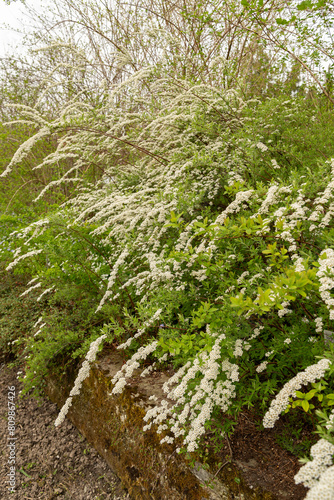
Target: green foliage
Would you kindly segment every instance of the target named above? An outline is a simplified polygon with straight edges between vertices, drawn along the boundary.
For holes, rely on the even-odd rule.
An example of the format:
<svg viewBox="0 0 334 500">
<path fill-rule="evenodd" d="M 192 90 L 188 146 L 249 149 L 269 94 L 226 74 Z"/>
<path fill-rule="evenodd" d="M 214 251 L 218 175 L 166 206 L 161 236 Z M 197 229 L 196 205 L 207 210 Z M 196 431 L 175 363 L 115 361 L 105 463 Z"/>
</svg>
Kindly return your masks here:
<svg viewBox="0 0 334 500">
<path fill-rule="evenodd" d="M 261 180 L 262 171 L 268 175 L 267 163 L 275 158 L 281 146 L 277 141 L 263 151 L 256 146 L 258 140 L 271 144 L 271 135 L 262 136 L 261 130 L 264 125 L 261 115 L 278 109 L 275 98 L 262 108 L 251 103 L 242 110 L 247 122 L 228 131 L 230 144 L 239 144 L 236 156 L 228 156 L 231 165 L 243 163 L 238 175 L 242 180 L 229 180 L 229 170 L 218 166 L 219 186 L 209 206 L 208 191 L 203 190 L 197 198 L 184 190 L 184 178 L 179 186 L 177 205 L 168 219 L 155 225 L 164 229 L 164 257 L 156 267 L 172 276 L 174 268 L 182 273 L 181 287 L 157 286 L 150 274 L 146 251 L 142 252 L 136 243 L 138 233 L 129 229 L 125 239 L 129 254 L 120 266 L 116 264 L 119 253 L 117 240 L 96 216 L 94 205 L 81 216 L 80 211 L 69 206 L 48 216 L 40 228 L 33 222 L 29 228 L 6 237 L 6 243 L 13 249 L 21 246 L 21 253 L 34 249 L 44 251 L 31 259 L 23 259 L 16 266 L 17 271 L 28 273 L 43 283 L 44 288 L 54 287 L 51 300 L 63 304 L 42 318 L 47 325 L 38 335 L 38 339 L 31 337 L 26 348 L 30 358 L 26 368 L 25 391 L 42 389 L 45 375 L 54 363 L 66 365 L 87 352 L 91 341 L 98 337 L 100 328 L 90 330 L 95 312 L 109 287 L 108 283 L 116 266 L 117 271 L 112 286 L 112 293 L 118 299 L 104 304 L 96 317 L 99 324 L 106 323 L 111 333 L 109 340 L 117 345 L 128 340 L 160 307 L 163 311 L 162 326 L 157 322 L 129 347 L 128 356 L 154 338 L 158 338 L 158 348 L 152 359 L 167 354 L 176 369 L 204 352 L 210 353 L 215 342 L 214 332 L 224 331 L 225 339 L 220 343 L 221 360 L 226 358 L 239 365 L 240 381 L 235 385 L 239 397 L 231 403 L 228 414 L 233 415 L 245 407 L 257 407 L 264 412 L 273 396 L 286 380 L 309 365 L 323 350 L 323 339 L 316 335 L 310 345 L 309 323 L 301 321 L 307 311 L 308 319 L 327 314 L 319 301 L 319 283 L 316 278 L 318 249 L 326 245 L 326 235 L 309 231 L 310 222 L 299 220 L 291 235 L 298 244 L 304 270 L 296 271 L 288 244 L 278 237 L 286 231 L 281 218 L 269 219 L 280 206 L 286 214 L 292 213 L 296 198 L 302 191 L 314 200 L 326 186 L 330 173 L 329 165 L 317 157 L 318 181 L 314 186 L 310 172 L 297 162 L 292 170 L 286 165 L 272 171 L 269 187 L 276 183 L 284 195 L 277 198 L 264 215 L 260 213 L 268 188 L 265 178 Z M 175 164 L 191 157 L 194 170 L 189 172 L 187 181 L 190 187 L 196 180 L 196 175 L 204 176 L 216 169 L 217 157 L 223 159 L 225 153 L 201 157 L 202 143 L 193 140 L 169 153 Z M 135 194 L 138 190 L 137 175 L 112 171 L 126 196 Z M 207 129 L 205 119 L 188 129 L 188 118 L 183 122 L 178 117 L 178 126 L 193 137 L 194 129 L 209 141 L 215 126 L 212 119 Z M 249 192 L 254 193 L 239 211 L 229 213 L 221 224 L 215 219 L 239 194 Z M 110 184 L 87 189 L 95 203 L 99 196 L 108 196 L 114 189 Z M 249 340 L 255 326 L 262 326 L 261 341 Z M 279 320 L 276 315 L 285 308 L 283 302 L 291 302 L 291 312 Z M 191 392 L 201 382 L 201 376 L 199 372 L 187 388 Z M 180 249 L 180 237 L 186 232 L 192 242 Z M 140 289 L 136 286 L 136 275 L 148 275 Z M 265 372 L 256 370 L 262 363 L 267 363 Z M 300 102 L 294 109 L 297 114 L 303 106 Z M 242 348 L 242 356 L 237 352 L 237 341 Z M 224 382 L 225 376 L 223 372 L 216 380 Z M 249 151 L 250 137 L 256 145 Z M 144 236 L 143 241 L 151 242 L 150 235 Z M 207 109 L 200 103 L 201 114 Z M 287 112 L 282 108 L 282 122 Z M 194 211 L 201 215 L 194 221 Z M 8 218 L 11 226 L 17 219 Z M 215 247 L 207 249 L 211 241 Z"/>
<path fill-rule="evenodd" d="M 279 445 L 294 455 L 298 457 L 304 456 L 309 453 L 311 446 L 317 441 L 309 415 L 299 413 L 294 415 L 290 414 L 288 420 L 284 415 L 281 420 L 283 420 L 280 431 L 276 436 L 276 440 Z"/>
<path fill-rule="evenodd" d="M 0 344 L 1 360 L 15 363 L 16 366 L 23 362 L 24 356 L 23 352 L 27 338 L 31 335 L 32 327 L 37 320 L 43 309 L 44 305 L 36 303 L 36 293 L 25 297 L 19 297 L 26 289 L 26 285 L 29 280 L 28 276 L 20 275 L 15 275 L 4 270 L 3 265 L 0 265 Z"/>
<path fill-rule="evenodd" d="M 306 393 L 300 391 L 296 391 L 295 395 L 297 399 L 293 400 L 292 398 L 289 398 L 291 404 L 287 407 L 286 412 L 297 407 L 301 407 L 305 412 L 309 412 L 317 407 L 309 401 L 320 402 L 323 409 L 327 409 L 334 404 L 334 393 L 323 394 L 322 391 L 326 389 L 327 383 L 323 380 L 319 381 L 321 382 L 310 384 L 314 388 Z"/>
<path fill-rule="evenodd" d="M 203 432 L 213 430 L 216 449 L 222 435 L 232 433 L 238 413 L 246 406 L 263 415 L 280 387 L 325 354 L 324 328 L 333 329 L 330 302 L 323 299 L 319 254 L 333 245 L 334 126 L 329 74 L 323 87 L 324 73 L 313 75 L 316 85 L 306 81 L 305 74 L 319 57 L 302 44 L 320 46 L 309 20 L 319 20 L 328 2 L 294 2 L 291 12 L 262 1 L 245 1 L 233 5 L 227 21 L 234 27 L 235 16 L 239 20 L 226 57 L 221 40 L 219 10 L 200 4 L 191 12 L 185 7 L 175 20 L 193 39 L 188 52 L 172 34 L 152 26 L 144 33 L 139 30 L 141 18 L 134 18 L 140 50 L 131 54 L 130 32 L 123 35 L 121 47 L 109 67 L 98 67 L 106 80 L 100 88 L 85 70 L 98 59 L 78 45 L 56 41 L 42 51 L 37 68 L 48 67 L 50 80 L 24 73 L 31 87 L 12 91 L 3 78 L 4 102 L 2 113 L 9 122 L 1 128 L 2 167 L 9 173 L 0 180 L 0 257 L 10 271 L 32 277 L 25 300 L 35 301 L 27 320 L 17 308 L 18 299 L 8 288 L 0 304 L 10 310 L 8 318 L 0 314 L 1 347 L 4 354 L 25 356 L 24 392 L 42 393 L 47 372 L 76 366 L 102 332 L 111 346 L 125 348 L 124 357 L 135 357 L 156 342 L 156 349 L 143 359 L 145 363 L 192 370 L 173 411 L 187 437 L 203 407 L 210 407 L 200 433 L 187 449 L 190 453 L 201 442 Z M 287 420 L 300 410 L 308 417 L 320 416 L 319 433 L 331 438 L 325 423 L 333 401 L 331 374 L 291 400 Z M 166 42 L 165 55 L 147 53 L 152 39 Z M 289 46 L 284 30 L 293 29 L 301 55 Z M 273 47 L 282 51 L 268 71 Z M 14 151 L 11 141 L 23 143 L 10 164 Z M 259 31 L 251 38 L 243 23 Z M 90 33 L 100 33 L 100 26 L 86 26 Z M 23 69 L 13 63 L 10 78 Z M 202 39 L 210 35 L 211 49 Z M 8 103 L 18 105 L 9 113 Z M 273 33 L 270 48 L 267 33 Z M 236 56 L 241 45 L 245 54 Z M 207 63 L 215 55 L 211 68 Z"/>
</svg>

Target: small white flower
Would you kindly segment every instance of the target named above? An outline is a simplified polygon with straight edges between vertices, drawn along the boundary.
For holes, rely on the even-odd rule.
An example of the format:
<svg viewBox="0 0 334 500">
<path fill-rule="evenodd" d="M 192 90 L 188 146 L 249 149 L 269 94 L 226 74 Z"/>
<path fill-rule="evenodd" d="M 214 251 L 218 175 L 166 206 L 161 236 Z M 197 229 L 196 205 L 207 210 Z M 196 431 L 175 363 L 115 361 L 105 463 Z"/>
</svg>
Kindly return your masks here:
<svg viewBox="0 0 334 500">
<path fill-rule="evenodd" d="M 263 152 L 267 151 L 268 149 L 268 147 L 264 144 L 262 142 L 258 142 L 256 145 L 258 149 L 259 149 Z"/>
<path fill-rule="evenodd" d="M 263 372 L 267 367 L 268 363 L 268 361 L 265 361 L 263 362 L 259 365 L 257 366 L 256 371 L 259 373 Z"/>
</svg>

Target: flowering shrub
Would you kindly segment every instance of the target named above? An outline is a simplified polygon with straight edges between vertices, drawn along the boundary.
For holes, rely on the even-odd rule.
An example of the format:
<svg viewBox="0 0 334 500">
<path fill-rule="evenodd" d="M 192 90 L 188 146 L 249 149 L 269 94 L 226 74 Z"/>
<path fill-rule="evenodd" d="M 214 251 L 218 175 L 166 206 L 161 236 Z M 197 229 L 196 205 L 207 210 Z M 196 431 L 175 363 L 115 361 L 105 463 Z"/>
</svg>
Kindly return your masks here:
<svg viewBox="0 0 334 500">
<path fill-rule="evenodd" d="M 60 425 L 103 343 L 111 343 L 124 353 L 127 360 L 113 379 L 112 397 L 121 393 L 136 369 L 146 362 L 142 377 L 161 367 L 172 366 L 176 372 L 164 386 L 166 398 L 144 416 L 144 430 L 155 424 L 162 443 L 182 439 L 181 451 L 192 452 L 200 448 L 205 431 L 224 414 L 235 417 L 243 407 L 256 405 L 264 417 L 263 426 L 271 428 L 301 387 L 323 378 L 331 368 L 332 358 L 323 356 L 327 341 L 325 330 L 332 331 L 334 315 L 334 253 L 332 248 L 334 207 L 334 149 L 327 143 L 325 158 L 301 144 L 300 135 L 321 137 L 316 120 L 317 111 L 308 98 L 274 97 L 262 100 L 249 95 L 242 84 L 229 87 L 175 73 L 168 77 L 168 60 L 131 71 L 129 77 L 101 92 L 98 103 L 85 102 L 81 92 L 52 114 L 35 107 L 21 106 L 22 119 L 34 124 L 37 132 L 21 145 L 0 177 L 12 175 L 37 142 L 51 137 L 55 147 L 34 169 L 51 168 L 58 174 L 39 191 L 36 202 L 65 185 L 73 187 L 63 204 L 22 228 L 5 234 L 1 248 L 8 269 L 32 275 L 23 296 L 38 292 L 37 301 L 46 300 L 50 307 L 64 300 L 87 312 L 87 334 L 82 319 L 69 324 L 45 312 L 34 325 L 34 333 L 26 344 L 26 365 L 25 392 L 41 382 L 50 364 L 60 352 L 70 358 L 86 356 L 69 397 L 55 424 Z M 332 447 L 327 434 L 312 451 L 316 472 L 305 480 L 302 471 L 297 479 L 312 488 L 319 487 L 323 476 L 332 481 L 331 463 Z M 230 432 L 230 421 L 222 424 L 222 433 Z M 121 64 L 131 64 L 123 52 Z M 13 250 L 10 260 L 4 248 Z"/>
<path fill-rule="evenodd" d="M 263 409 L 267 406 L 270 395 L 290 374 L 305 370 L 324 349 L 323 328 L 330 328 L 331 314 L 331 251 L 326 246 L 331 219 L 324 208 L 331 205 L 334 162 L 321 162 L 318 167 L 322 174 L 317 191 L 310 194 L 311 180 L 296 177 L 284 169 L 273 168 L 273 177 L 266 183 L 253 177 L 249 150 L 253 156 L 253 167 L 270 162 L 275 151 L 260 141 L 240 140 L 245 114 L 259 111 L 234 91 L 223 92 L 200 85 L 196 86 L 182 82 L 182 89 L 169 83 L 170 105 L 153 116 L 146 115 L 146 126 L 139 131 L 131 162 L 136 161 L 136 170 L 130 165 L 105 167 L 105 174 L 96 185 L 83 185 L 78 194 L 57 212 L 12 235 L 17 247 L 8 269 L 20 266 L 35 275 L 26 293 L 38 287 L 42 295 L 52 292 L 60 297 L 70 293 L 79 298 L 82 289 L 96 302 L 96 313 L 103 312 L 114 321 L 114 330 L 122 341 L 119 349 L 132 349 L 132 356 L 114 378 L 114 394 L 119 393 L 142 359 L 156 359 L 156 363 L 169 362 L 180 369 L 175 388 L 166 387 L 167 401 L 147 415 L 147 420 L 161 424 L 159 430 L 170 430 L 172 436 L 184 435 L 184 443 L 188 452 L 198 448 L 206 424 L 218 409 L 234 413 L 244 405 L 250 405 L 257 401 Z M 120 128 L 120 113 L 109 104 L 109 132 L 89 135 L 98 147 L 112 148 L 112 155 L 128 149 L 124 142 L 111 138 Z M 60 143 L 61 155 L 70 154 L 87 138 L 90 115 L 81 115 L 77 131 Z M 167 81 L 158 79 L 152 87 L 158 97 L 165 92 Z M 125 308 L 137 329 L 125 327 L 123 321 Z M 57 129 L 66 129 L 69 117 L 63 114 L 57 121 Z M 144 81 L 148 76 L 146 71 L 129 80 L 129 92 L 134 80 Z M 133 319 L 139 315 L 145 322 L 141 325 Z M 250 382 L 256 385 L 257 391 L 249 391 Z M 127 142 L 136 134 L 134 127 Z M 50 133 L 56 129 L 51 122 Z M 220 126 L 224 115 L 224 129 Z M 246 374 L 248 383 L 242 381 Z"/>
</svg>

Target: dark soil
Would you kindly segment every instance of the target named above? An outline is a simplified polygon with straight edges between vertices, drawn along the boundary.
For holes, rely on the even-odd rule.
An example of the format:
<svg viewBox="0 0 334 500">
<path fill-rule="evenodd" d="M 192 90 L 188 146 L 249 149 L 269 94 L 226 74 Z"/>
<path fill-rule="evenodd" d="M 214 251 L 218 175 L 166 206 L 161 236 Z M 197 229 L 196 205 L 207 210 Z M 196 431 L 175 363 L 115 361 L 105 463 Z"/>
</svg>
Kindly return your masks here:
<svg viewBox="0 0 334 500">
<path fill-rule="evenodd" d="M 273 429 L 261 430 L 260 419 L 250 411 L 244 411 L 238 415 L 238 422 L 231 438 L 224 443 L 224 447 L 220 452 L 222 462 L 232 457 L 232 461 L 242 470 L 244 482 L 253 489 L 258 488 L 270 492 L 279 500 L 301 500 L 305 498 L 308 489 L 301 485 L 296 485 L 293 478 L 302 465 L 297 456 L 282 448 L 277 441 L 277 437 L 286 436 L 285 441 L 289 442 L 287 435 L 289 432 L 284 417 L 280 418 Z M 290 437 L 295 450 L 302 445 L 296 441 L 310 440 L 315 442 L 319 439 L 313 434 L 311 429 L 305 429 L 304 434 L 299 440 L 293 438 L 290 432 Z"/>
<path fill-rule="evenodd" d="M 16 371 L 10 370 L 3 364 L 0 369 L 0 381 L 1 385 L 0 400 L 1 471 L 0 484 L 0 499 L 5 500 L 49 500 L 53 499 L 74 500 L 126 500 L 130 498 L 117 477 L 105 462 L 67 419 L 59 428 L 54 428 L 54 422 L 58 414 L 58 410 L 55 404 L 45 400 L 40 404 L 32 398 L 19 399 L 18 394 L 22 386 L 17 379 Z M 9 449 L 7 445 L 9 436 L 8 427 L 8 389 L 11 385 L 16 387 L 15 396 L 16 407 L 15 424 L 16 482 L 15 493 L 10 493 L 7 489 L 8 485 L 7 481 L 9 470 Z"/>
</svg>

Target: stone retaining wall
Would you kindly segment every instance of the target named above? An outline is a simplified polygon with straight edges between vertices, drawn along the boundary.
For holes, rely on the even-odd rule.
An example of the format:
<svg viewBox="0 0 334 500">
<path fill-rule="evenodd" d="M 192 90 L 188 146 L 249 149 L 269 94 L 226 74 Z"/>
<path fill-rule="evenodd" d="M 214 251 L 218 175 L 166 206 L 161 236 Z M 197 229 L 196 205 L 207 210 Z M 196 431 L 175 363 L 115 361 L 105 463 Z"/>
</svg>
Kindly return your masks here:
<svg viewBox="0 0 334 500">
<path fill-rule="evenodd" d="M 142 419 L 147 409 L 151 404 L 148 400 L 149 396 L 154 395 L 159 399 L 163 398 L 162 385 L 169 377 L 163 373 L 156 373 L 140 379 L 138 371 L 120 396 L 109 396 L 112 389 L 111 379 L 122 365 L 122 358 L 117 352 L 101 360 L 93 366 L 89 376 L 84 382 L 80 395 L 73 398 L 73 403 L 67 416 L 71 421 L 106 461 L 112 469 L 119 477 L 133 499 L 138 500 L 200 500 L 204 499 L 215 500 L 274 500 L 270 493 L 255 491 L 243 484 L 241 471 L 229 463 L 216 475 L 217 465 L 205 470 L 198 461 L 193 469 L 182 455 L 178 455 L 175 451 L 176 445 L 160 444 L 161 435 L 157 435 L 153 428 L 145 433 L 142 429 L 144 423 Z M 52 375 L 48 378 L 46 393 L 60 408 L 64 403 L 74 383 L 75 374 L 67 372 L 62 378 Z"/>
</svg>

